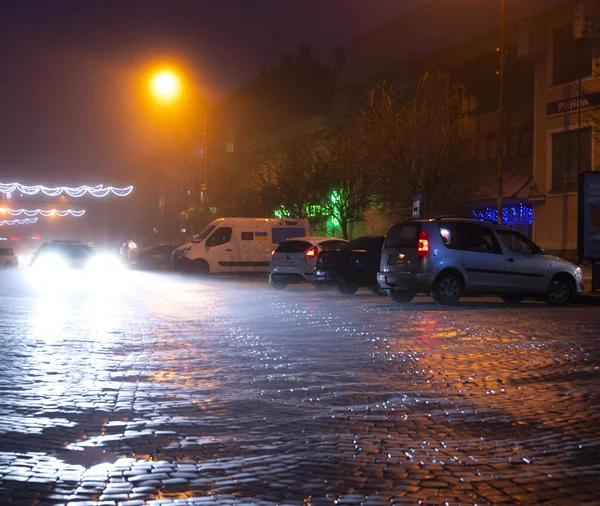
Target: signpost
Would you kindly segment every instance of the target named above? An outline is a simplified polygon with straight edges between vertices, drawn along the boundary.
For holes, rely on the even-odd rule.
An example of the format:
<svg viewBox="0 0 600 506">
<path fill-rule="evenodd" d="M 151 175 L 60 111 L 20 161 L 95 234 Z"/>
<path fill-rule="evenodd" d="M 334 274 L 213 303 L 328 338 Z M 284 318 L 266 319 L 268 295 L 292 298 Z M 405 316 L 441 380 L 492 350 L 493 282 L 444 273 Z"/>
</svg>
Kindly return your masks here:
<svg viewBox="0 0 600 506">
<path fill-rule="evenodd" d="M 421 212 L 420 214 L 421 200 L 421 196 L 422 195 L 418 194 L 413 197 L 412 214 L 412 218 L 420 218 Z"/>
</svg>

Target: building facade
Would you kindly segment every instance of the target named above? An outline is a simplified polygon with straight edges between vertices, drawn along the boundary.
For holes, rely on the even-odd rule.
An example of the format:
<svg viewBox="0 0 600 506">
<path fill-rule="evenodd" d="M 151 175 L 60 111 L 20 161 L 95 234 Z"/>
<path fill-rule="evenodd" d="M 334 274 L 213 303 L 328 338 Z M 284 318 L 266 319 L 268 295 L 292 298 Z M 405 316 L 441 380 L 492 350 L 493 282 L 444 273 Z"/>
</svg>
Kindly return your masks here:
<svg viewBox="0 0 600 506">
<path fill-rule="evenodd" d="M 458 83 L 466 89 L 464 105 L 471 117 L 475 142 L 475 160 L 470 170 L 486 170 L 490 177 L 479 201 L 471 202 L 469 212 L 477 218 L 497 219 L 498 173 L 498 149 L 503 149 L 502 221 L 520 230 L 549 251 L 575 260 L 577 239 L 577 173 L 598 167 L 595 121 L 600 100 L 600 81 L 595 72 L 596 0 L 505 0 L 503 120 L 499 109 L 500 77 L 501 0 L 438 0 L 429 2 L 386 25 L 357 37 L 348 50 L 347 64 L 338 80 L 336 102 L 340 110 L 344 110 L 353 98 L 361 96 L 379 80 L 385 78 L 400 86 L 414 84 L 419 77 L 428 72 L 445 72 L 449 85 Z"/>
</svg>

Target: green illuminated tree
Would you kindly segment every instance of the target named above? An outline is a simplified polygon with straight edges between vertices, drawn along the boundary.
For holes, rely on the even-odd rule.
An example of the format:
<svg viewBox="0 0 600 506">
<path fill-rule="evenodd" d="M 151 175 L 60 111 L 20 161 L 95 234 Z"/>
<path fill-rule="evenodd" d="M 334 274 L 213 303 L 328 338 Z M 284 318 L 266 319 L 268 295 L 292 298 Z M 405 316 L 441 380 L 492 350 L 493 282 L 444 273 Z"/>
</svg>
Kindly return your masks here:
<svg viewBox="0 0 600 506">
<path fill-rule="evenodd" d="M 328 197 L 324 203 L 326 213 L 338 223 L 345 239 L 349 238 L 349 226 L 362 220 L 364 212 L 374 201 L 374 193 L 373 180 L 368 170 L 370 160 L 367 140 L 362 130 L 363 124 L 353 117 L 330 133 L 326 140 L 327 151 L 326 168 L 324 175 L 328 191 Z"/>
</svg>

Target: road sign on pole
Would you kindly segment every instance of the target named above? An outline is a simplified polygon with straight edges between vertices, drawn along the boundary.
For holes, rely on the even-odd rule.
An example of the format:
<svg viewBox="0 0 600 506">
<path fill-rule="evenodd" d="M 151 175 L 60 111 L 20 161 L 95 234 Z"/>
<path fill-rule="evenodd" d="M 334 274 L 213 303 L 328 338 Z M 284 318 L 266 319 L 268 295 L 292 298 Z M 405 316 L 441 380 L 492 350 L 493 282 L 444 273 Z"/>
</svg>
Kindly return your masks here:
<svg viewBox="0 0 600 506">
<path fill-rule="evenodd" d="M 413 197 L 412 214 L 412 218 L 420 218 L 421 212 L 420 214 L 421 200 L 421 196 L 422 195 L 418 194 Z"/>
</svg>

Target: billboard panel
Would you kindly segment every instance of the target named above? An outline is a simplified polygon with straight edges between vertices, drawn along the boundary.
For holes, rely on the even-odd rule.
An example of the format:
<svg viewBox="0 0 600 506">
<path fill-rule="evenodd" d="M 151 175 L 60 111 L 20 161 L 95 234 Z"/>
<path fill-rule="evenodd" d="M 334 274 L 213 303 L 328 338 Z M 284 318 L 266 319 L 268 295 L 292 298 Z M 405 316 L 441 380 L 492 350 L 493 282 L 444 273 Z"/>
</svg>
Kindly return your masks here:
<svg viewBox="0 0 600 506">
<path fill-rule="evenodd" d="M 579 177 L 579 202 L 578 225 L 578 251 L 579 257 L 583 260 L 593 260 L 600 261 L 600 171 L 581 173 Z"/>
</svg>

